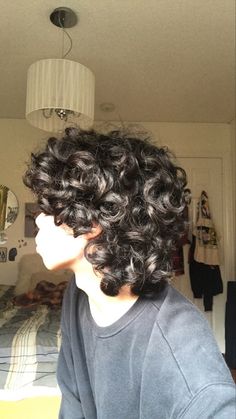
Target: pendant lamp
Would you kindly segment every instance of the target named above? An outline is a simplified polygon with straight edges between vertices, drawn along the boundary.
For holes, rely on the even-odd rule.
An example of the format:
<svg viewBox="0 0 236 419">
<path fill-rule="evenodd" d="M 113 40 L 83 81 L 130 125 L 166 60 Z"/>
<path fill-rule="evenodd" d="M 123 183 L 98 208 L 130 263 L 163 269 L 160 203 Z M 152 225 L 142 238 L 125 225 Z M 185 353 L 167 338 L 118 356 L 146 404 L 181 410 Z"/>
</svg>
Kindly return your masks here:
<svg viewBox="0 0 236 419">
<path fill-rule="evenodd" d="M 43 59 L 34 63 L 29 67 L 27 77 L 26 112 L 26 118 L 29 123 L 36 127 L 49 132 L 59 132 L 64 130 L 68 126 L 76 126 L 86 130 L 93 125 L 94 114 L 95 78 L 91 70 L 78 62 L 72 61 L 65 59 L 72 47 L 72 40 L 65 28 L 71 27 L 75 25 L 77 21 L 77 16 L 71 9 L 64 7 L 59 7 L 50 15 L 50 19 L 53 24 L 61 28 L 71 41 L 70 48 L 61 59 Z"/>
</svg>

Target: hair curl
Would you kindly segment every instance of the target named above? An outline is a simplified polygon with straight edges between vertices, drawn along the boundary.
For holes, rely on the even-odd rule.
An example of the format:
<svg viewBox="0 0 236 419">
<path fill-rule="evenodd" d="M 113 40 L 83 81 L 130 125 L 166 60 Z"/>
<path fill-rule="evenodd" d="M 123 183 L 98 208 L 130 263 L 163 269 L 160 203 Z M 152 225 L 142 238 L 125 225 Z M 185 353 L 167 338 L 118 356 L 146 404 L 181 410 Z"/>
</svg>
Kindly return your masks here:
<svg viewBox="0 0 236 419">
<path fill-rule="evenodd" d="M 64 223 L 73 229 L 74 237 L 91 231 L 93 224 L 100 224 L 102 231 L 99 236 L 90 240 L 85 250 L 85 254 L 96 270 L 102 273 L 101 289 L 107 295 L 116 296 L 123 285 L 128 284 L 134 294 L 152 297 L 162 289 L 171 275 L 171 256 L 174 248 L 186 230 L 185 210 L 187 201 L 186 196 L 186 173 L 174 163 L 172 154 L 165 147 L 159 148 L 141 139 L 125 135 L 120 131 L 113 131 L 106 135 L 93 131 L 81 131 L 74 128 L 67 128 L 62 139 L 49 138 L 45 150 L 31 155 L 31 161 L 24 177 L 24 182 L 35 194 L 42 212 L 49 215 L 53 215 L 56 226 Z"/>
</svg>

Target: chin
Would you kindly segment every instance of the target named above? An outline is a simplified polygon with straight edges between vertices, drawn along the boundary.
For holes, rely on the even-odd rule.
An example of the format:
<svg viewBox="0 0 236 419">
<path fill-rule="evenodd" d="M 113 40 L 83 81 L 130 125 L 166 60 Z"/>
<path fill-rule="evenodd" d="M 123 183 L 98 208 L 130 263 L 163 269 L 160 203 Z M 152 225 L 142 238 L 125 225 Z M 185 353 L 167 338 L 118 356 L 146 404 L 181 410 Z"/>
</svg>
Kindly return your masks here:
<svg viewBox="0 0 236 419">
<path fill-rule="evenodd" d="M 56 271 L 64 269 L 71 269 L 70 263 L 66 262 L 55 262 L 47 260 L 47 258 L 43 258 L 42 256 L 43 262 L 44 264 L 47 269 L 51 271 Z"/>
<path fill-rule="evenodd" d="M 45 258 L 44 256 L 36 247 L 36 252 L 40 255 L 43 261 L 44 266 L 49 270 L 53 270 L 56 269 L 56 264 L 51 261 L 48 260 L 46 256 Z"/>
<path fill-rule="evenodd" d="M 43 258 L 42 257 L 43 261 L 43 262 L 45 266 L 48 270 L 54 270 L 54 265 L 53 265 L 47 261 Z"/>
</svg>

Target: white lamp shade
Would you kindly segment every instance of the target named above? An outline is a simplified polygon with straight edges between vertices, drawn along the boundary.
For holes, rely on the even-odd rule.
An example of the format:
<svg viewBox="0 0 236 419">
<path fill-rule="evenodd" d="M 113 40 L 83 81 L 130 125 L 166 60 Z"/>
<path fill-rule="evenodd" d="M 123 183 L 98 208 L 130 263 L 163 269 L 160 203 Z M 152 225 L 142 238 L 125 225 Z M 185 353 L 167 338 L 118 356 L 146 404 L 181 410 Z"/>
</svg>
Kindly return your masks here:
<svg viewBox="0 0 236 419">
<path fill-rule="evenodd" d="M 84 129 L 88 129 L 93 124 L 94 114 L 95 79 L 93 73 L 86 67 L 76 62 L 63 59 L 46 59 L 35 62 L 29 67 L 27 77 L 26 118 L 32 125 L 49 132 L 57 132 L 65 129 L 66 126 L 76 125 Z M 58 115 L 53 111 L 49 117 L 51 109 L 61 109 L 69 112 L 67 121 L 60 119 Z"/>
</svg>

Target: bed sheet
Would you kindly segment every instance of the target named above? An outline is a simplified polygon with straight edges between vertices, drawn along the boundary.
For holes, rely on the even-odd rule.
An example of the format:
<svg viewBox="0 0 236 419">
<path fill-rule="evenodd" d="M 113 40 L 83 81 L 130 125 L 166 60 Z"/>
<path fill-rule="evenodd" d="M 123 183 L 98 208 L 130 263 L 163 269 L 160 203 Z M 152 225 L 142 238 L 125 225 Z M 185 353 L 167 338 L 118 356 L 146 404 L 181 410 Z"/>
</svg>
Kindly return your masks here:
<svg viewBox="0 0 236 419">
<path fill-rule="evenodd" d="M 56 368 L 61 339 L 60 323 L 61 307 L 54 308 L 41 304 L 34 304 L 33 306 L 21 307 L 14 304 L 14 286 L 0 286 L 0 400 L 17 400 L 28 396 L 45 395 L 51 395 L 55 396 L 60 394 L 56 379 Z"/>
</svg>

